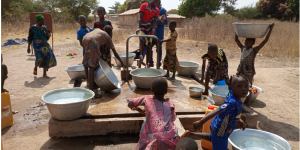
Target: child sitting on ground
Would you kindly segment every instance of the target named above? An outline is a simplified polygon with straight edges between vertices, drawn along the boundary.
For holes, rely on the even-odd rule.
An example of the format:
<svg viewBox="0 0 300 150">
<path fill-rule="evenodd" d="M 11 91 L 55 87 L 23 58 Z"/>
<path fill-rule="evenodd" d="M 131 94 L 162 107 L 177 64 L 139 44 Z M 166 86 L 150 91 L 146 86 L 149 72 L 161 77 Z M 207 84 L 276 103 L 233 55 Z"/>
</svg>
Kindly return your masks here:
<svg viewBox="0 0 300 150">
<path fill-rule="evenodd" d="M 211 122 L 210 126 L 211 132 L 210 134 L 206 133 L 199 133 L 191 132 L 187 130 L 181 137 L 189 137 L 195 139 L 202 139 L 207 140 L 212 142 L 212 146 L 213 150 L 227 150 L 228 146 L 228 138 L 235 128 L 237 123 L 241 125 L 243 130 L 245 130 L 246 125 L 241 118 L 242 106 L 242 98 L 245 98 L 247 96 L 249 88 L 249 83 L 245 77 L 236 75 L 230 78 L 229 83 L 229 93 L 226 100 L 221 107 L 213 111 L 207 115 L 202 119 L 193 123 L 194 130 L 202 129 L 203 124 L 212 118 L 215 118 Z"/>
<path fill-rule="evenodd" d="M 79 23 L 81 27 L 80 28 L 77 32 L 77 39 L 78 39 L 81 46 L 83 47 L 82 42 L 84 36 L 88 33 L 94 30 L 85 24 L 87 24 L 87 22 L 86 17 L 84 15 L 80 15 L 78 18 L 78 23 Z M 88 81 L 88 68 L 86 67 L 84 67 L 85 74 Z M 83 49 L 83 55 L 84 53 L 84 47 Z"/>
<path fill-rule="evenodd" d="M 129 108 L 133 110 L 139 111 L 141 113 L 146 113 L 146 120 L 143 124 L 140 133 L 140 138 L 136 149 L 143 150 L 147 149 L 156 150 L 166 150 L 175 149 L 178 141 L 180 137 L 179 137 L 177 129 L 174 123 L 175 119 L 176 121 L 175 107 L 172 101 L 163 97 L 167 94 L 168 86 L 167 80 L 161 77 L 157 77 L 159 78 L 154 79 L 152 83 L 152 91 L 154 94 L 154 96 L 150 95 L 144 96 L 137 98 L 132 98 L 127 100 Z M 137 106 L 144 106 L 145 110 L 139 107 Z"/>
<path fill-rule="evenodd" d="M 215 80 L 213 82 L 215 85 L 219 81 L 225 80 L 226 84 L 228 84 L 228 62 L 224 51 L 222 50 L 224 49 L 219 49 L 216 44 L 211 43 L 208 47 L 208 51 L 204 53 L 201 57 L 203 59 L 202 70 L 202 76 L 200 81 L 198 81 L 202 84 L 203 84 L 205 68 L 206 66 L 206 60 L 208 60 L 208 62 L 205 80 L 205 90 L 203 94 L 204 95 L 208 95 L 208 91 L 209 87 L 208 87 L 210 79 L 211 79 Z"/>
<path fill-rule="evenodd" d="M 196 142 L 192 139 L 190 138 L 184 137 L 182 138 L 178 141 L 178 142 L 175 150 L 198 150 L 198 146 Z"/>
<path fill-rule="evenodd" d="M 166 55 L 164 59 L 163 65 L 163 69 L 166 70 L 167 70 L 167 74 L 163 77 L 167 77 L 171 80 L 175 80 L 175 74 L 179 69 L 179 64 L 178 59 L 176 53 L 177 49 L 176 45 L 176 41 L 178 36 L 176 29 L 176 22 L 172 20 L 171 22 L 170 20 L 169 27 L 170 31 L 166 40 L 157 40 L 161 43 L 166 42 Z M 169 78 L 169 73 L 170 71 L 174 73 L 173 74 L 171 78 Z"/>
<path fill-rule="evenodd" d="M 1 65 L 2 63 L 1 68 L 1 93 L 5 92 L 9 92 L 5 89 L 4 88 L 4 81 L 8 78 L 7 74 L 8 74 L 7 66 L 4 64 L 3 63 L 3 56 L 1 53 Z"/>
<path fill-rule="evenodd" d="M 247 78 L 251 85 L 251 88 L 253 83 L 253 78 L 256 73 L 255 71 L 254 64 L 256 56 L 260 49 L 266 44 L 269 39 L 269 38 L 274 26 L 274 23 L 271 24 L 269 32 L 267 35 L 264 41 L 258 46 L 253 48 L 253 46 L 255 43 L 255 38 L 246 38 L 244 45 L 242 45 L 236 33 L 235 36 L 235 40 L 237 44 L 240 48 L 242 53 L 240 63 L 237 70 L 237 75 L 243 75 Z M 250 101 L 249 97 L 251 97 L 252 92 L 250 92 L 250 95 L 246 98 L 245 103 L 245 104 L 249 106 Z"/>
</svg>

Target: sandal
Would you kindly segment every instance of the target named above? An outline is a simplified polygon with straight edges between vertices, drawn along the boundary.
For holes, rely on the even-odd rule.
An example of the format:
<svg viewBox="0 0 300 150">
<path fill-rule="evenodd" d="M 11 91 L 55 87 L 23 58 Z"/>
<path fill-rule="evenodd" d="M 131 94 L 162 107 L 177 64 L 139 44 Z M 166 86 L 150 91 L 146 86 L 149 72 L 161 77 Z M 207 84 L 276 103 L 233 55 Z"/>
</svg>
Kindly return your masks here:
<svg viewBox="0 0 300 150">
<path fill-rule="evenodd" d="M 37 71 L 34 70 L 33 73 L 33 75 L 37 75 Z"/>
</svg>

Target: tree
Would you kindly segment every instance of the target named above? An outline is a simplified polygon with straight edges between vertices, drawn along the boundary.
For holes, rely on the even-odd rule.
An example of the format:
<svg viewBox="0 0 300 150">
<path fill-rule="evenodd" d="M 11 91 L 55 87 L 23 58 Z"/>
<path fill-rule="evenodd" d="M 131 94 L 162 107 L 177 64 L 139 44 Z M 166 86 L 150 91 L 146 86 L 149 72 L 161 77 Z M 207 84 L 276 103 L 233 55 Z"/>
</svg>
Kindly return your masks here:
<svg viewBox="0 0 300 150">
<path fill-rule="evenodd" d="M 267 16 L 263 14 L 255 7 L 251 5 L 250 6 L 246 6 L 242 8 L 237 10 L 232 14 L 231 15 L 240 19 L 258 19 L 267 18 Z"/>
<path fill-rule="evenodd" d="M 190 17 L 190 18 L 195 16 L 200 17 L 202 17 L 206 15 L 204 14 L 214 15 L 216 14 L 218 10 L 219 10 L 223 7 L 227 7 L 233 5 L 234 5 L 237 0 L 182 0 L 181 4 L 179 5 L 178 12 L 179 15 Z"/>
<path fill-rule="evenodd" d="M 178 10 L 176 9 L 172 9 L 168 11 L 167 10 L 167 14 L 178 14 Z"/>
<path fill-rule="evenodd" d="M 141 4 L 150 1 L 148 0 L 127 0 L 125 1 L 126 9 L 127 10 L 140 8 Z"/>
<path fill-rule="evenodd" d="M 117 13 L 120 14 L 126 11 L 126 7 L 125 3 L 121 5 L 120 6 L 118 9 Z"/>
<path fill-rule="evenodd" d="M 295 17 L 296 18 L 296 22 L 300 21 L 299 20 L 299 0 L 291 0 L 290 4 L 288 6 L 287 13 L 291 18 Z"/>
<path fill-rule="evenodd" d="M 108 8 L 112 9 L 110 11 L 109 9 L 109 14 L 116 14 L 118 10 L 119 6 L 120 8 L 121 3 L 116 1 L 114 5 Z"/>
<path fill-rule="evenodd" d="M 59 2 L 59 6 L 61 10 L 62 13 L 66 15 L 68 21 L 72 21 L 77 20 L 77 19 L 79 15 L 83 15 L 88 16 L 91 12 L 91 10 L 93 10 L 97 9 L 98 4 L 97 0 L 60 0 Z"/>
<path fill-rule="evenodd" d="M 290 0 L 259 0 L 259 3 L 258 1 L 257 6 L 258 10 L 264 14 L 265 14 L 277 19 L 286 19 L 287 15 L 286 16 L 285 12 L 288 8 L 288 5 Z"/>
</svg>

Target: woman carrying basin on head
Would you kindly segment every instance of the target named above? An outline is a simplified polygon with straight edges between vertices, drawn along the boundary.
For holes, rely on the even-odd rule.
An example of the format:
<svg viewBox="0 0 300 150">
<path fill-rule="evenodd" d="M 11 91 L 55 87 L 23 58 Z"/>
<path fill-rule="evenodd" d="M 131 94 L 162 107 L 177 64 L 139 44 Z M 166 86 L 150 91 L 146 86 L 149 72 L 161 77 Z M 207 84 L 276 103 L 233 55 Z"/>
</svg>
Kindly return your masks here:
<svg viewBox="0 0 300 150">
<path fill-rule="evenodd" d="M 99 60 L 103 57 L 101 52 L 99 50 L 101 46 L 105 45 L 106 49 L 112 49 L 113 52 L 116 58 L 121 62 L 122 66 L 122 67 L 126 67 L 120 58 L 114 47 L 111 37 L 112 32 L 108 33 L 97 28 L 95 30 L 85 35 L 82 42 L 83 43 L 84 51 L 83 61 L 82 63 L 84 66 L 89 68 L 87 80 L 89 89 L 92 90 L 96 90 L 99 88 L 95 85 L 94 80 L 94 74 L 95 70 L 99 67 Z M 99 98 L 101 96 L 95 92 L 95 98 Z"/>
<path fill-rule="evenodd" d="M 40 14 L 39 14 L 35 16 L 37 23 L 37 24 L 31 26 L 29 30 L 28 42 L 28 46 L 27 53 L 31 52 L 30 51 L 30 45 L 33 41 L 33 47 L 35 51 L 35 58 L 36 56 L 35 66 L 33 71 L 33 75 L 37 75 L 37 67 L 43 68 L 43 77 L 48 78 L 49 78 L 46 73 L 48 69 L 57 65 L 56 59 L 50 46 L 48 42 L 49 39 L 51 35 L 49 30 L 45 25 L 45 21 L 44 17 Z"/>
</svg>

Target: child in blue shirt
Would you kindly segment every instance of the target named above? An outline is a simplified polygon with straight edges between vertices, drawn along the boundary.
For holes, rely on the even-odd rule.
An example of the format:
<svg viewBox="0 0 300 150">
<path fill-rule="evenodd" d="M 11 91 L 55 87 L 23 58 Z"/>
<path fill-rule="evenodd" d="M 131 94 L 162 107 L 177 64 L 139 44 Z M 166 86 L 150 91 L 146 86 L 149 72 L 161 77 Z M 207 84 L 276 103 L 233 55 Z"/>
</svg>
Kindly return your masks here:
<svg viewBox="0 0 300 150">
<path fill-rule="evenodd" d="M 242 103 L 241 99 L 246 97 L 248 93 L 249 89 L 249 84 L 248 80 L 244 77 L 240 75 L 235 75 L 230 78 L 228 87 L 230 91 L 225 102 L 224 102 L 222 106 L 208 114 L 204 118 L 199 121 L 194 122 L 193 125 L 195 130 L 202 129 L 203 124 L 212 118 L 214 118 L 212 121 L 210 126 L 211 132 L 210 134 L 206 133 L 198 133 L 187 131 L 180 137 L 189 137 L 195 139 L 201 139 L 211 141 L 212 143 L 213 150 L 228 150 L 228 138 L 235 128 L 237 123 L 241 125 L 243 130 L 245 130 L 246 125 L 241 118 L 242 107 Z"/>
<path fill-rule="evenodd" d="M 81 46 L 83 47 L 82 42 L 84 36 L 88 33 L 94 30 L 85 24 L 87 24 L 87 22 L 86 17 L 84 15 L 80 15 L 78 18 L 78 23 L 79 23 L 81 27 L 80 28 L 77 32 L 77 39 L 78 39 Z M 84 68 L 86 77 L 88 80 L 88 68 L 86 67 Z M 84 53 L 84 47 L 83 49 L 83 55 Z"/>
</svg>

